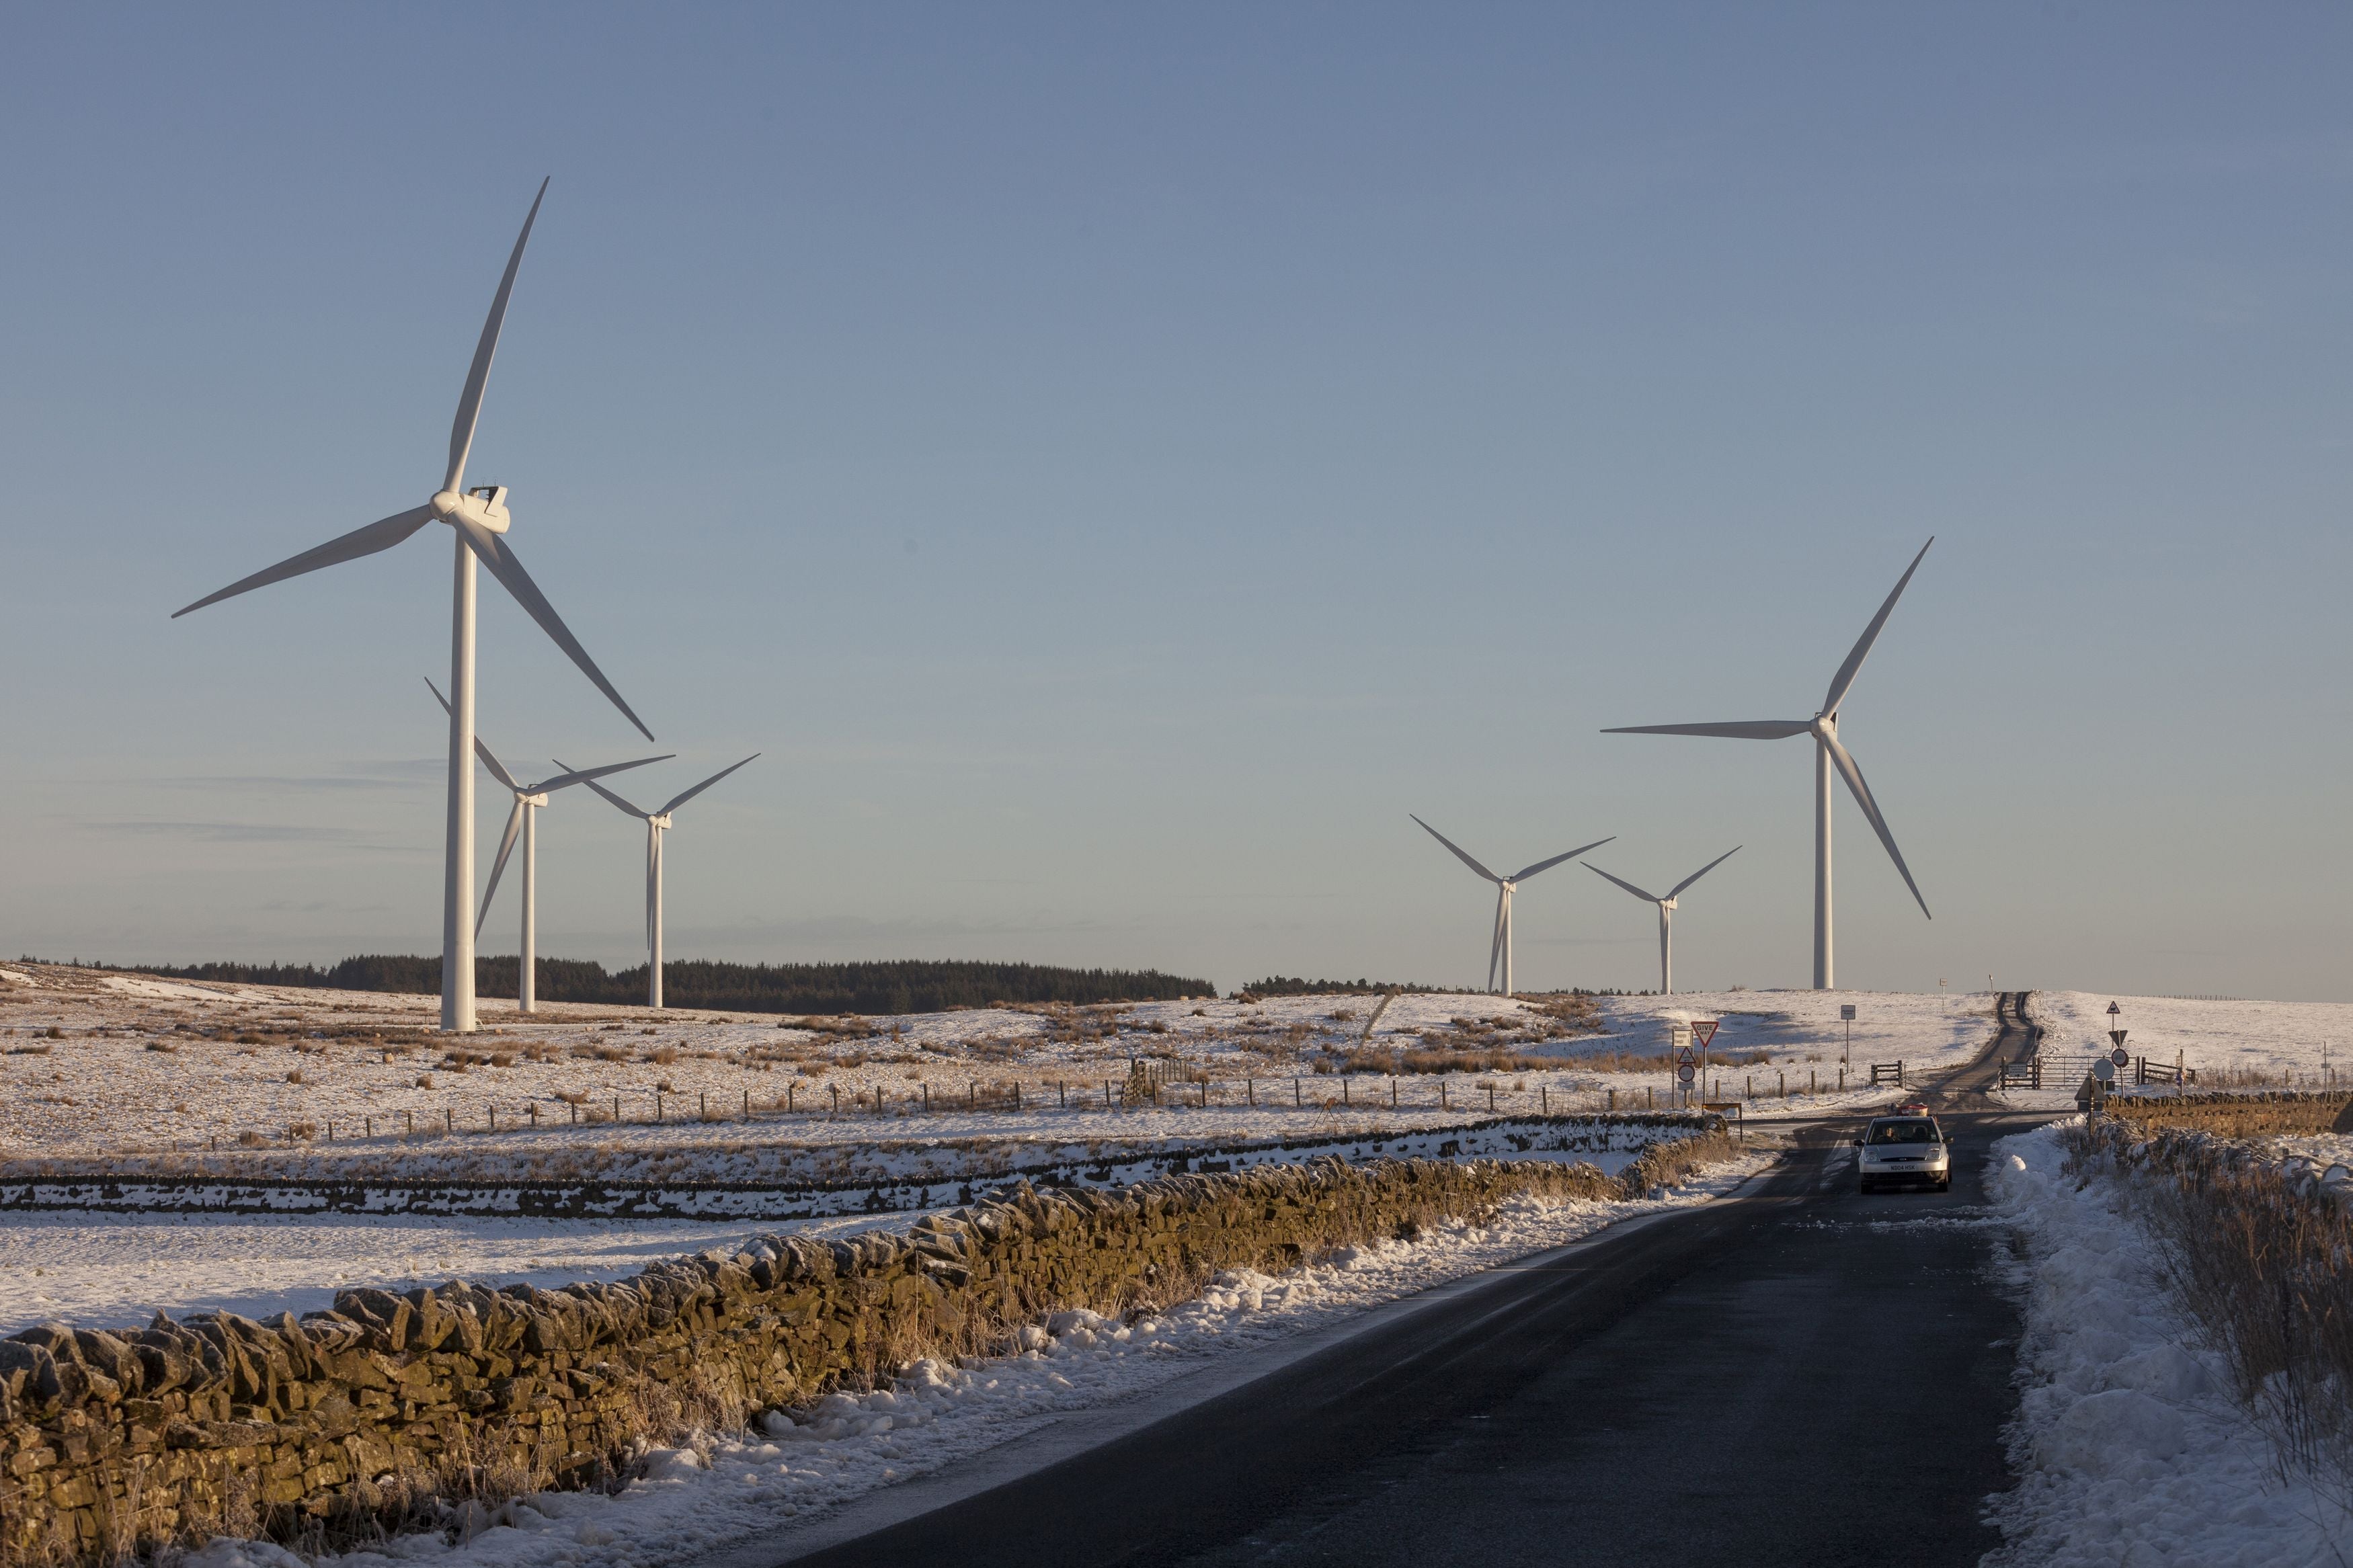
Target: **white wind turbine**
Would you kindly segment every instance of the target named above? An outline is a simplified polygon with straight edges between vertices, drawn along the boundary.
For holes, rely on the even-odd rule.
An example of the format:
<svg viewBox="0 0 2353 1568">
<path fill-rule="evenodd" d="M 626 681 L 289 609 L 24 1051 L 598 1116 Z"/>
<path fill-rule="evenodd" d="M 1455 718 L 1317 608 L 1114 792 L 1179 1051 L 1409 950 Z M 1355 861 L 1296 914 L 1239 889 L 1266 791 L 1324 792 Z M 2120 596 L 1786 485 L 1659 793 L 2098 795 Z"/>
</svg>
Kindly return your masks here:
<svg viewBox="0 0 2353 1568">
<path fill-rule="evenodd" d="M 470 920 L 474 875 L 472 750 L 475 721 L 476 562 L 477 557 L 591 680 L 649 741 L 652 735 L 596 665 L 531 579 L 504 537 L 511 524 L 506 486 L 464 487 L 465 469 L 484 391 L 519 264 L 547 184 L 544 179 L 513 247 L 477 345 L 453 424 L 445 477 L 427 503 L 377 521 L 253 574 L 174 612 L 174 617 L 261 586 L 393 548 L 431 521 L 446 522 L 455 532 L 452 620 L 452 705 L 448 763 L 441 1028 L 453 1031 L 474 1030 L 474 921 Z"/>
<path fill-rule="evenodd" d="M 671 814 L 682 805 L 761 754 L 755 752 L 676 795 L 657 811 L 646 812 L 591 779 L 584 780 L 591 789 L 627 814 L 636 816 L 647 823 L 647 938 L 649 956 L 649 1006 L 659 1010 L 662 1005 L 662 839 L 671 824 Z M 558 767 L 569 766 L 556 758 Z"/>
<path fill-rule="evenodd" d="M 1602 732 L 1673 734 L 1767 740 L 1810 734 L 1817 742 L 1816 825 L 1817 837 L 1814 917 L 1814 989 L 1833 988 L 1831 843 L 1832 769 L 1842 778 L 1926 917 L 1929 911 L 1855 761 L 1838 740 L 1839 711 L 1876 638 L 1933 541 L 1933 535 L 1914 559 L 1832 679 L 1820 710 L 1811 719 L 1619 727 Z"/>
<path fill-rule="evenodd" d="M 520 835 L 523 854 L 521 892 L 521 928 L 519 952 L 518 1011 L 526 1014 L 535 1012 L 535 822 L 538 810 L 548 805 L 548 795 L 568 786 L 671 758 L 671 753 L 575 772 L 565 772 L 527 786 L 518 782 L 478 734 L 473 742 L 475 753 L 497 780 L 512 793 L 514 799 L 475 922 L 477 942 L 504 868 Z M 447 712 L 450 705 L 428 678 L 426 682 Z"/>
<path fill-rule="evenodd" d="M 1678 896 L 1740 847 L 1736 847 L 1677 883 L 1663 898 L 1653 894 L 1586 862 L 1586 868 L 1636 897 L 1656 904 L 1659 912 L 1662 973 L 1661 995 L 1672 995 L 1672 916 L 1677 906 Z"/>
<path fill-rule="evenodd" d="M 1513 994 L 1513 952 L 1511 916 L 1513 892 L 1519 883 L 1549 868 L 1574 858 L 1613 839 L 1605 838 L 1531 865 L 1510 877 L 1499 877 L 1416 816 L 1411 818 L 1477 874 L 1498 886 L 1498 897 L 1487 982 L 1490 991 L 1494 991 L 1498 967 L 1502 975 L 1502 994 Z"/>
</svg>

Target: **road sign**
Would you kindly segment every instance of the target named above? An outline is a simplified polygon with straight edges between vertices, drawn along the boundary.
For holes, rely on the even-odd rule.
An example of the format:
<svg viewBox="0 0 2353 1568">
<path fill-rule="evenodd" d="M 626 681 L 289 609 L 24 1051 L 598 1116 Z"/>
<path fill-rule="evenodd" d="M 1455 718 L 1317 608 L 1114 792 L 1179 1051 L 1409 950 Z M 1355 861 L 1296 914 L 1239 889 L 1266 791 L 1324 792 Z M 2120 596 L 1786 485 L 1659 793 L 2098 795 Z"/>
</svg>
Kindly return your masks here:
<svg viewBox="0 0 2353 1568">
<path fill-rule="evenodd" d="M 2130 1058 L 2128 1052 L 2119 1046 L 2106 1058 L 2117 1068 L 2122 1068 L 2129 1064 Z"/>
<path fill-rule="evenodd" d="M 1691 1021 L 1691 1031 L 1699 1047 L 1704 1049 L 1709 1046 L 1719 1026 L 1719 1019 L 1695 1019 Z"/>
<path fill-rule="evenodd" d="M 2110 1081 L 2116 1077 L 2116 1067 L 2105 1058 L 2095 1059 L 2093 1065 L 2093 1075 L 2103 1083 Z"/>
<path fill-rule="evenodd" d="M 1693 1081 L 1695 1077 L 1695 1068 L 1687 1062 L 1679 1066 L 1677 1069 L 1677 1076 L 1679 1079 L 1687 1084 Z"/>
<path fill-rule="evenodd" d="M 2115 1046 L 2120 1048 L 2123 1045 L 2127 1033 L 2125 1029 L 2118 1028 L 2109 1031 L 2109 1037 Z"/>
<path fill-rule="evenodd" d="M 1842 1021 L 1849 1022 L 1855 1020 L 1857 1014 L 1856 1005 L 1852 1004 L 1846 1004 L 1841 1005 L 1841 1017 Z"/>
<path fill-rule="evenodd" d="M 2120 1007 L 2116 1002 L 2112 1001 L 2106 1010 L 2107 1014 L 2113 1017 L 2120 1014 Z"/>
</svg>

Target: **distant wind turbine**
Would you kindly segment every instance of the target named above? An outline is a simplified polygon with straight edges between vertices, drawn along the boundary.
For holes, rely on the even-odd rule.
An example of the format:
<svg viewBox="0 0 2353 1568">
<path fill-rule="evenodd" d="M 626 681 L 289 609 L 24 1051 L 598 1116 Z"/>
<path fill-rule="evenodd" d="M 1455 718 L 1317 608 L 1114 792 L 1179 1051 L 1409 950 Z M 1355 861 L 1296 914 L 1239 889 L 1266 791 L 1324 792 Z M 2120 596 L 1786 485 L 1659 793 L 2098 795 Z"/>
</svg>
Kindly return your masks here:
<svg viewBox="0 0 2353 1568">
<path fill-rule="evenodd" d="M 1586 868 L 1634 896 L 1655 904 L 1658 908 L 1662 969 L 1661 995 L 1672 995 L 1672 916 L 1677 906 L 1677 896 L 1740 848 L 1736 847 L 1683 879 L 1662 897 L 1652 894 L 1589 863 L 1586 863 Z"/>
<path fill-rule="evenodd" d="M 646 931 L 649 956 L 649 1006 L 659 1010 L 662 1005 L 662 836 L 671 825 L 671 814 L 690 800 L 761 754 L 755 752 L 675 796 L 657 811 L 649 812 L 638 807 L 590 778 L 584 779 L 587 786 L 623 812 L 644 820 L 648 827 L 647 854 Z M 558 767 L 569 766 L 556 759 Z"/>
<path fill-rule="evenodd" d="M 473 742 L 475 753 L 496 779 L 512 791 L 514 800 L 475 922 L 477 942 L 505 865 L 520 834 L 523 853 L 521 892 L 521 931 L 519 955 L 518 1011 L 526 1014 L 535 1012 L 535 822 L 538 810 L 548 805 L 548 795 L 569 786 L 673 757 L 671 753 L 556 775 L 530 785 L 521 784 L 477 734 Z M 426 683 L 447 712 L 449 703 L 427 678 Z"/>
<path fill-rule="evenodd" d="M 432 521 L 447 522 L 456 535 L 452 617 L 452 694 L 448 761 L 441 1025 L 443 1030 L 467 1032 L 476 1029 L 474 986 L 475 921 L 469 919 L 474 877 L 474 783 L 470 763 L 476 709 L 476 558 L 480 560 L 586 676 L 649 741 L 654 738 L 570 632 L 525 571 L 504 537 L 511 524 L 506 486 L 464 487 L 465 470 L 488 379 L 519 264 L 548 184 L 543 181 L 512 252 L 476 348 L 454 419 L 444 479 L 427 503 L 377 521 L 260 571 L 176 611 L 174 617 L 262 586 L 390 549 Z M 466 226 L 445 226 L 447 234 L 466 234 Z"/>
<path fill-rule="evenodd" d="M 1513 892 L 1519 883 L 1549 868 L 1574 858 L 1613 839 L 1605 838 L 1531 865 L 1510 877 L 1499 877 L 1416 816 L 1411 818 L 1481 877 L 1496 885 L 1499 890 L 1487 983 L 1490 991 L 1494 991 L 1498 967 L 1502 975 L 1502 994 L 1513 994 L 1513 950 L 1511 915 Z"/>
<path fill-rule="evenodd" d="M 1821 710 L 1810 721 L 1786 720 L 1620 727 L 1602 732 L 1671 734 L 1768 740 L 1810 734 L 1817 742 L 1816 827 L 1817 838 L 1814 918 L 1814 989 L 1833 988 L 1831 864 L 1831 770 L 1842 778 L 1926 916 L 1930 914 L 1860 769 L 1838 738 L 1839 711 L 1876 638 L 1933 541 L 1933 535 L 1914 559 L 1832 679 Z"/>
</svg>

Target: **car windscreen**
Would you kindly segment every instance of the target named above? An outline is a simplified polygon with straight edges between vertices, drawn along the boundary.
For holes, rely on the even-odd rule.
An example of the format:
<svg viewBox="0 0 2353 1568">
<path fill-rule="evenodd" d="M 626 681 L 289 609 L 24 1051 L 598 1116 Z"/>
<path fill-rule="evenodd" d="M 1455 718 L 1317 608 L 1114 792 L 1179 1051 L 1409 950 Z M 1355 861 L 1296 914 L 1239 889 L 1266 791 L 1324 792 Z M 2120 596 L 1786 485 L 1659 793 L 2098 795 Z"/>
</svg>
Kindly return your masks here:
<svg viewBox="0 0 2353 1568">
<path fill-rule="evenodd" d="M 1866 1140 L 1873 1145 L 1886 1144 L 1930 1143 L 1939 1142 L 1934 1121 L 1920 1120 L 1916 1121 L 1882 1121 L 1872 1123 Z"/>
</svg>

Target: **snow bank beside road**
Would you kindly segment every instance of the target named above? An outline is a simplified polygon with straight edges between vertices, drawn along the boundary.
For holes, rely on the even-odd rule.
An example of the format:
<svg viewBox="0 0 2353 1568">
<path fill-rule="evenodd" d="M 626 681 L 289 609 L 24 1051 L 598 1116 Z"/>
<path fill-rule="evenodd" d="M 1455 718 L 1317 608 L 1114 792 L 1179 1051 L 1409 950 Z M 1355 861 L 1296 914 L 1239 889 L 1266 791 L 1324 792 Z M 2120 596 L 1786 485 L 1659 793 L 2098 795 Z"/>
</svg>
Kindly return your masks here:
<svg viewBox="0 0 2353 1568">
<path fill-rule="evenodd" d="M 2028 1383 L 2010 1438 L 2020 1485 L 1989 1501 L 2007 1544 L 1986 1560 L 1992 1568 L 2188 1565 L 2318 1563 L 2353 1557 L 2353 1518 L 2306 1485 L 2277 1482 L 2265 1439 L 2232 1398 L 2221 1358 L 2198 1342 L 2197 1329 L 2176 1310 L 2160 1279 L 2154 1239 L 2134 1216 L 2126 1186 L 2106 1177 L 2082 1187 L 2059 1173 L 2063 1152 L 2055 1126 L 1999 1142 L 1991 1187 L 1999 1213 L 2018 1227 L 2022 1249 L 2015 1266 L 2026 1312 L 2020 1371 Z"/>
</svg>

